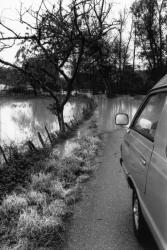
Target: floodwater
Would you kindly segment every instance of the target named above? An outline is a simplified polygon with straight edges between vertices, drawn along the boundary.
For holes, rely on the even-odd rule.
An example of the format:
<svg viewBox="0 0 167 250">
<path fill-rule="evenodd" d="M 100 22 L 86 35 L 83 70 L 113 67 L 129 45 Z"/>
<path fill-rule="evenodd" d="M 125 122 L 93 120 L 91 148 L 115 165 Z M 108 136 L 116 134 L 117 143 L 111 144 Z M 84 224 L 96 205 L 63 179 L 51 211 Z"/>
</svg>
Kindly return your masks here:
<svg viewBox="0 0 167 250">
<path fill-rule="evenodd" d="M 123 96 L 119 96 L 108 99 L 103 96 L 99 97 L 98 102 L 98 108 L 96 112 L 97 122 L 98 120 L 98 125 L 100 129 L 107 132 L 112 131 L 118 128 L 119 127 L 115 125 L 115 115 L 118 113 L 127 113 L 129 117 L 129 123 L 130 123 L 142 101 L 144 97 L 145 96 L 133 96 L 121 95 Z"/>
<path fill-rule="evenodd" d="M 33 98 L 25 100 L 26 99 L 14 99 L 0 98 L 0 145 L 9 145 L 13 143 L 17 145 L 23 145 L 28 140 L 32 140 L 35 145 L 39 146 L 39 141 L 37 136 L 37 132 L 40 132 L 43 137 L 46 138 L 46 133 L 44 127 L 46 126 L 50 132 L 57 131 L 59 128 L 57 119 L 55 115 L 51 113 L 48 109 L 49 104 L 53 103 L 53 100 L 50 98 Z M 96 111 L 96 115 L 98 118 L 99 127 L 103 130 L 110 131 L 116 128 L 115 123 L 115 114 L 121 112 L 129 113 L 130 121 L 135 113 L 137 108 L 141 102 L 142 97 L 121 96 L 108 99 L 104 96 L 96 97 L 98 103 L 98 107 Z M 82 100 L 75 101 L 67 103 L 65 107 L 64 112 L 65 121 L 68 122 L 75 116 L 78 117 L 80 114 L 82 109 L 85 104 Z"/>
<path fill-rule="evenodd" d="M 59 130 L 58 122 L 56 116 L 49 111 L 48 108 L 49 104 L 53 103 L 53 99 L 44 97 L 46 98 L 17 99 L 13 99 L 1 98 L 0 101 L 0 145 L 9 145 L 13 144 L 18 145 L 23 145 L 27 140 L 31 140 L 35 145 L 39 146 L 39 141 L 37 136 L 37 132 L 40 132 L 44 139 L 46 138 L 45 125 L 50 132 Z M 68 122 L 73 119 L 73 116 L 78 117 L 80 114 L 82 109 L 85 104 L 81 99 L 77 101 L 68 102 L 65 107 L 64 112 L 65 122 Z"/>
<path fill-rule="evenodd" d="M 97 122 L 98 127 L 100 131 L 106 132 L 110 132 L 119 128 L 119 126 L 115 125 L 115 115 L 118 113 L 127 113 L 129 117 L 129 123 L 130 123 L 143 99 L 144 99 L 144 96 L 131 96 L 125 95 L 114 97 L 109 99 L 104 95 L 98 95 L 100 96 L 95 96 L 95 99 L 98 105 L 94 115 L 94 117 Z M 73 138 L 72 140 L 67 140 L 64 145 L 63 148 L 63 153 L 67 155 L 70 155 L 72 150 L 77 146 L 75 142 L 73 142 Z M 91 133 L 91 129 L 90 128 L 90 132 L 88 127 L 83 125 L 78 131 L 77 135 L 79 138 L 87 134 Z"/>
</svg>

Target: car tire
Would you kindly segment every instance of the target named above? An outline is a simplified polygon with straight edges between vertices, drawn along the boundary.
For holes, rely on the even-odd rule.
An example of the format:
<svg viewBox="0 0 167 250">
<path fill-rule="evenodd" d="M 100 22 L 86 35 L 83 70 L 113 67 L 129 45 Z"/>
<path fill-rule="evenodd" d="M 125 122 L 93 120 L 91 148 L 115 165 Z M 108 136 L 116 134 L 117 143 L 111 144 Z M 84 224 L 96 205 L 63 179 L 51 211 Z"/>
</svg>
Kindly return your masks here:
<svg viewBox="0 0 167 250">
<path fill-rule="evenodd" d="M 133 222 L 134 232 L 139 241 L 142 241 L 146 239 L 147 231 L 148 231 L 146 222 L 145 221 L 140 205 L 140 203 L 137 194 L 135 190 L 133 190 L 132 201 L 132 206 Z"/>
</svg>

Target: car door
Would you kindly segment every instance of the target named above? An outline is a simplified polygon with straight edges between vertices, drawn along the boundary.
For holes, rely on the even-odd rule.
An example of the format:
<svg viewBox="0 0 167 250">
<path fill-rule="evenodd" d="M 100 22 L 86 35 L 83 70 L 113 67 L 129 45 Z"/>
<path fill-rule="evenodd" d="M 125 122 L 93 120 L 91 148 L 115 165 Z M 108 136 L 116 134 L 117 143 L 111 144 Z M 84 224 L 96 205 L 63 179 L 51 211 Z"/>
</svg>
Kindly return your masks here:
<svg viewBox="0 0 167 250">
<path fill-rule="evenodd" d="M 158 236 L 158 240 L 162 249 L 167 249 L 167 134 L 166 136 L 167 130 L 167 98 L 166 99 L 165 105 L 160 119 L 158 125 L 154 140 L 154 148 L 151 159 L 147 178 L 145 198 L 145 203 L 147 210 L 147 215 L 151 224 L 151 229 L 153 229 L 153 233 L 156 233 L 156 239 Z M 167 92 L 166 95 L 167 96 Z"/>
<path fill-rule="evenodd" d="M 148 97 L 137 113 L 125 137 L 124 144 L 125 151 L 123 153 L 125 156 L 125 165 L 127 166 L 129 174 L 130 174 L 136 187 L 136 190 L 140 193 L 141 199 L 144 194 L 146 185 L 146 179 L 149 165 L 154 145 L 154 139 L 155 133 L 160 115 L 163 108 L 166 95 L 163 93 L 156 93 L 158 94 L 153 94 Z"/>
</svg>

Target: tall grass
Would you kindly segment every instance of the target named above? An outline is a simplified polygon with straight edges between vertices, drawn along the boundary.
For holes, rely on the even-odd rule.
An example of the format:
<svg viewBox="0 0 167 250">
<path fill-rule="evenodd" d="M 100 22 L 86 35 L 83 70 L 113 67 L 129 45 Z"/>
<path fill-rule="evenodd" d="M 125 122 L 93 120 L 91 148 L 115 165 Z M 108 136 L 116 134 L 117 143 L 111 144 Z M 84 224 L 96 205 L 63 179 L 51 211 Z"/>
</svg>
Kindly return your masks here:
<svg viewBox="0 0 167 250">
<path fill-rule="evenodd" d="M 33 174 L 31 177 L 31 184 L 32 188 L 40 192 L 48 192 L 48 191 L 50 187 L 50 183 L 53 178 L 51 174 L 51 173 L 46 174 L 42 172 L 37 173 L 39 174 Z"/>
<path fill-rule="evenodd" d="M 64 201 L 61 199 L 56 199 L 52 201 L 49 205 L 50 206 L 45 206 L 43 210 L 43 214 L 48 217 L 55 217 L 57 220 L 57 216 L 58 217 L 62 218 L 68 215 L 69 213 L 69 212 L 66 205 L 65 201 Z"/>
<path fill-rule="evenodd" d="M 55 236 L 56 238 L 59 234 L 59 231 L 62 226 L 62 222 L 60 217 L 56 216 L 48 215 L 39 215 L 39 214 L 36 209 L 32 208 L 25 210 L 22 214 L 21 213 L 18 221 L 17 230 L 17 239 L 26 238 L 30 241 L 32 241 L 37 245 L 41 245 L 46 244 L 49 240 Z"/>
<path fill-rule="evenodd" d="M 47 201 L 47 197 L 45 193 L 42 193 L 38 191 L 31 189 L 27 194 L 27 201 L 29 206 L 33 206 L 42 207 L 46 205 Z"/>
<path fill-rule="evenodd" d="M 5 246 L 4 250 L 12 250 L 10 249 L 18 250 L 37 249 L 38 246 L 49 246 L 56 239 L 61 239 L 61 232 L 64 227 L 64 221 L 67 216 L 72 214 L 72 204 L 81 197 L 82 187 L 80 183 L 88 180 L 92 172 L 95 168 L 95 160 L 94 160 L 101 142 L 97 137 L 86 136 L 74 140 L 79 146 L 72 151 L 70 156 L 63 155 L 63 157 L 56 158 L 52 152 L 51 158 L 40 160 L 37 169 L 30 175 L 28 188 L 20 189 L 20 191 L 5 196 L 0 207 L 1 227 L 4 227 L 3 233 L 8 240 L 9 244 Z M 11 242 L 13 244 L 11 249 Z M 10 222 L 8 226 L 8 221 Z"/>
<path fill-rule="evenodd" d="M 28 203 L 26 199 L 26 198 L 21 195 L 16 195 L 18 194 L 14 193 L 10 195 L 7 195 L 2 202 L 2 204 L 0 208 L 2 213 L 3 211 L 4 215 L 9 216 L 11 215 L 9 214 L 13 214 L 16 215 L 20 213 L 24 208 L 25 210 L 28 205 Z"/>
</svg>

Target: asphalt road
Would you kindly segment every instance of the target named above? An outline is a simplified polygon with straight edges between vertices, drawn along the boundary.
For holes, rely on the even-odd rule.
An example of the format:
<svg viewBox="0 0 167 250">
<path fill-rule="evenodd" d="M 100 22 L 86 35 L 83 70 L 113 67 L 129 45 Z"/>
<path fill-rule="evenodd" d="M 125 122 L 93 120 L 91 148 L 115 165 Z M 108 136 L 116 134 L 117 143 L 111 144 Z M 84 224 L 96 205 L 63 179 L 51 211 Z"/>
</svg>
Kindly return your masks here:
<svg viewBox="0 0 167 250">
<path fill-rule="evenodd" d="M 100 166 L 96 171 L 93 178 L 85 185 L 84 196 L 81 202 L 76 205 L 74 215 L 70 223 L 66 240 L 65 250 L 128 250 L 151 249 L 149 250 L 157 249 L 150 237 L 147 244 L 141 245 L 136 239 L 133 232 L 131 208 L 131 191 L 128 187 L 123 171 L 119 163 L 120 153 L 120 146 L 123 135 L 123 130 L 112 127 L 112 129 L 107 129 L 100 125 L 101 130 L 105 135 L 105 142 L 104 155 L 96 160 L 100 161 Z"/>
</svg>

